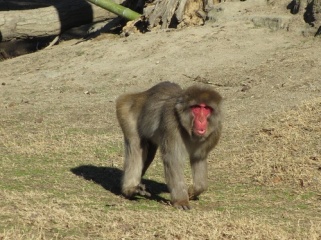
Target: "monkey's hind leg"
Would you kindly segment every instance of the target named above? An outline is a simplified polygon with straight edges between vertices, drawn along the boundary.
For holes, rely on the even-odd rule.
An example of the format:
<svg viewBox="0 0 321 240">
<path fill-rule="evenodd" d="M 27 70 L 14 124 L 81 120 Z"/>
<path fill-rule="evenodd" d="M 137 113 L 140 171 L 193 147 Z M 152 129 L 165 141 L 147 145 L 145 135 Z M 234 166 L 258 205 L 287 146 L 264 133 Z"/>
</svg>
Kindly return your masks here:
<svg viewBox="0 0 321 240">
<path fill-rule="evenodd" d="M 144 174 L 154 158 L 155 154 L 157 150 L 157 145 L 147 141 L 140 140 L 138 133 L 137 135 L 132 133 L 131 138 L 125 141 L 125 158 L 123 179 L 122 186 L 122 192 L 126 197 L 130 198 L 136 195 L 147 196 L 145 197 L 150 197 L 151 195 L 146 189 L 145 185 L 141 183 L 141 179 Z"/>
<path fill-rule="evenodd" d="M 125 150 L 126 148 L 125 157 L 125 163 L 124 170 L 122 191 L 125 196 L 129 198 L 133 197 L 135 195 L 139 195 L 149 197 L 151 197 L 151 195 L 146 189 L 145 185 L 141 183 L 141 179 L 150 165 L 154 158 L 157 150 L 158 146 L 147 140 L 143 140 L 131 138 L 131 142 L 125 142 Z M 139 142 L 141 144 L 136 144 Z"/>
<path fill-rule="evenodd" d="M 140 185 L 141 183 L 141 178 L 143 166 L 143 149 L 140 143 L 139 137 L 132 137 L 128 139 L 125 138 L 125 154 L 124 169 L 122 183 L 122 192 L 126 197 L 130 198 L 139 193 L 142 188 Z"/>
</svg>

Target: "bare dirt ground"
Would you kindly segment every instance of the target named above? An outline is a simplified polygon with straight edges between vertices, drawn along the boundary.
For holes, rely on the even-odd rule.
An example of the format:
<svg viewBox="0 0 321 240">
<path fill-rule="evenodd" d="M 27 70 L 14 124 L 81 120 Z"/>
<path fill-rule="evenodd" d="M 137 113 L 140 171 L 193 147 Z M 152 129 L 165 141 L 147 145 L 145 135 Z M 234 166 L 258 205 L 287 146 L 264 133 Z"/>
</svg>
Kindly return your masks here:
<svg viewBox="0 0 321 240">
<path fill-rule="evenodd" d="M 205 26 L 132 35 L 126 38 L 104 34 L 91 40 L 81 42 L 67 41 L 50 49 L 0 62 L 1 75 L 0 86 L 0 239 L 321 239 L 321 139 L 321 80 L 320 39 L 302 36 L 298 27 L 303 20 L 289 14 L 284 1 L 268 5 L 263 1 L 223 2 L 218 12 Z M 118 192 L 122 165 L 122 134 L 115 117 L 115 98 L 124 92 L 139 91 L 165 80 L 173 81 L 185 87 L 194 84 L 212 84 L 224 97 L 224 132 L 220 144 L 209 157 L 210 167 L 210 190 L 192 203 L 193 210 L 186 212 L 176 210 L 168 205 L 169 196 L 164 185 L 162 165 L 158 156 L 145 178 L 146 183 L 152 190 L 154 198 L 131 201 L 122 198 Z"/>
</svg>

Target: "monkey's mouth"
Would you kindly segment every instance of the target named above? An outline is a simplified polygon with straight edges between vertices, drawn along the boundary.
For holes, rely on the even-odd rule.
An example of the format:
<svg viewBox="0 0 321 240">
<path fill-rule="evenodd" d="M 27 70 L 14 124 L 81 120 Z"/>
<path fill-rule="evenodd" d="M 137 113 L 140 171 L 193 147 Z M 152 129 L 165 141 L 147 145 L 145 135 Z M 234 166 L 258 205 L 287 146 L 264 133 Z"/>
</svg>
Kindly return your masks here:
<svg viewBox="0 0 321 240">
<path fill-rule="evenodd" d="M 204 136 L 206 132 L 206 129 L 194 129 L 194 131 L 193 131 L 195 135 L 200 136 Z"/>
</svg>

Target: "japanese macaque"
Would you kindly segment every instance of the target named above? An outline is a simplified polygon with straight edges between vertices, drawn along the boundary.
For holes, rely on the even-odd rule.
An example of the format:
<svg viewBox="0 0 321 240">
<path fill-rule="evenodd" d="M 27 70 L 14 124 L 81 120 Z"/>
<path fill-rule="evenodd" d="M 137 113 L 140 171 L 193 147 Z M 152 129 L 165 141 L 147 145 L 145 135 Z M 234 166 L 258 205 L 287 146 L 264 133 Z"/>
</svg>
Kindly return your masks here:
<svg viewBox="0 0 321 240">
<path fill-rule="evenodd" d="M 121 95 L 116 102 L 116 111 L 118 120 L 124 135 L 125 155 L 122 185 L 122 192 L 124 196 L 130 198 L 136 195 L 143 195 L 150 196 L 141 182 L 142 177 L 152 162 L 159 146 L 163 162 L 166 182 L 171 195 L 171 202 L 173 206 L 186 210 L 190 209 L 189 200 L 196 198 L 208 188 L 207 174 L 207 163 L 206 159 L 209 153 L 219 141 L 222 127 L 221 106 L 222 98 L 219 93 L 209 87 L 201 86 L 191 86 L 184 90 L 177 84 L 169 82 L 162 82 L 144 92 Z M 184 161 L 189 158 L 192 171 L 193 183 L 188 189 L 184 179 Z"/>
</svg>

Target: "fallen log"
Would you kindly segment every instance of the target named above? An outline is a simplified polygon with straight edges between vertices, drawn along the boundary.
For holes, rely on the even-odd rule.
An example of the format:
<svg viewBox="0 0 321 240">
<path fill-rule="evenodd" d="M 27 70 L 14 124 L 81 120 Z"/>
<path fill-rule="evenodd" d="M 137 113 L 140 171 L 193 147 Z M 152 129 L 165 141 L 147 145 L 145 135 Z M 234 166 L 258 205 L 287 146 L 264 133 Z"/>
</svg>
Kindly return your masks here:
<svg viewBox="0 0 321 240">
<path fill-rule="evenodd" d="M 82 0 L 64 0 L 54 5 L 46 7 L 26 10 L 8 11 L 0 11 L 0 41 L 8 41 L 14 39 L 40 38 L 58 35 L 71 28 L 94 22 L 98 22 L 110 19 L 116 18 L 116 15 L 99 7 Z M 121 3 L 121 0 L 116 0 L 115 3 Z"/>
</svg>

